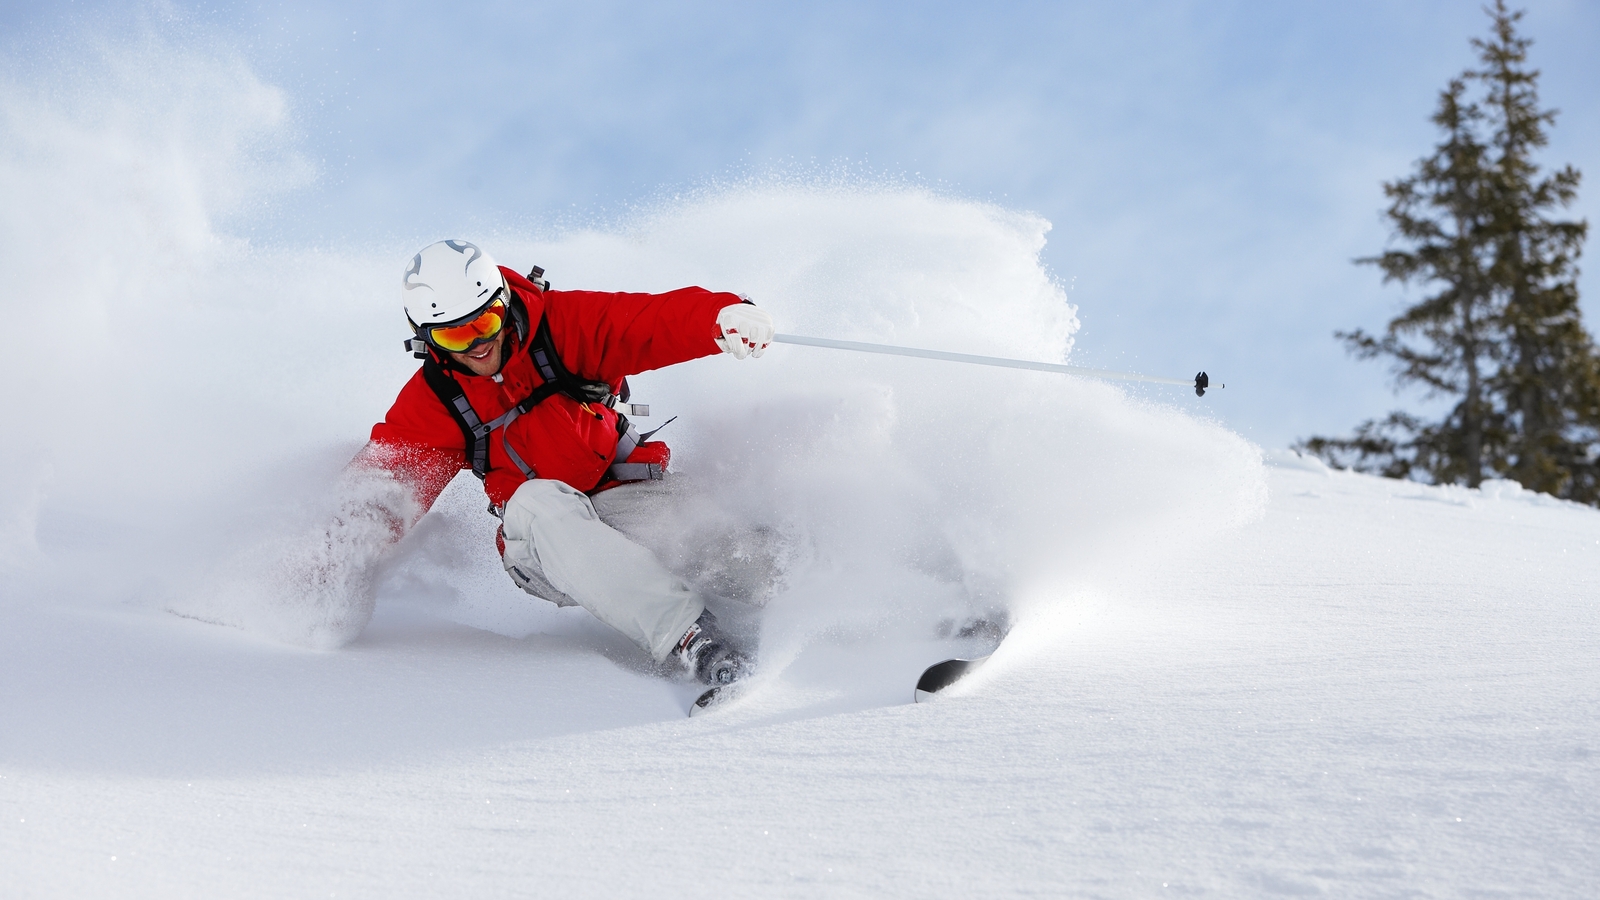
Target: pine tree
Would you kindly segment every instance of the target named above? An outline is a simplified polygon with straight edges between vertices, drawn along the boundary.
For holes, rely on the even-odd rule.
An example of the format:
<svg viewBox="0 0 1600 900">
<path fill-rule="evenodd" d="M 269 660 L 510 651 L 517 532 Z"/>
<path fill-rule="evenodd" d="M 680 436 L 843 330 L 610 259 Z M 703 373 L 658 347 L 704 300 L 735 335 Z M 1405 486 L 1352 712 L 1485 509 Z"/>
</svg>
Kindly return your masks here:
<svg viewBox="0 0 1600 900">
<path fill-rule="evenodd" d="M 1594 459 L 1600 446 L 1600 357 L 1579 318 L 1576 263 L 1586 231 L 1586 223 L 1552 221 L 1547 214 L 1575 199 L 1580 174 L 1569 166 L 1543 177 L 1531 153 L 1544 145 L 1556 111 L 1538 109 L 1537 71 L 1525 69 L 1528 41 L 1515 33 L 1521 13 L 1511 13 L 1496 0 L 1491 41 L 1473 40 L 1482 68 L 1463 73 L 1442 92 L 1433 120 L 1445 136 L 1410 176 L 1383 186 L 1390 205 L 1386 213 L 1400 247 L 1356 262 L 1381 267 L 1385 281 L 1437 287 L 1433 293 L 1392 320 L 1380 338 L 1359 330 L 1336 334 L 1358 358 L 1391 358 L 1397 388 L 1421 384 L 1427 395 L 1457 400 L 1443 420 L 1430 423 L 1402 410 L 1361 424 L 1352 438 L 1310 438 L 1299 446 L 1333 463 L 1390 476 L 1478 486 L 1486 476 L 1514 478 L 1535 489 L 1591 503 L 1600 502 L 1600 472 Z M 1468 99 L 1468 85 L 1482 85 L 1482 99 Z"/>
<path fill-rule="evenodd" d="M 1594 452 L 1600 445 L 1600 367 L 1592 340 L 1580 321 L 1576 262 L 1586 235 L 1586 222 L 1553 221 L 1548 214 L 1573 202 L 1581 176 L 1571 165 L 1544 176 L 1531 156 L 1547 143 L 1546 127 L 1553 124 L 1556 111 L 1539 109 L 1536 71 L 1525 68 L 1529 40 L 1518 36 L 1514 28 L 1522 13 L 1508 13 L 1502 0 L 1496 0 L 1492 40 L 1474 40 L 1483 67 L 1472 76 L 1486 87 L 1484 108 L 1492 128 L 1489 202 L 1494 256 L 1490 278 L 1503 298 L 1502 320 L 1507 340 L 1507 359 L 1497 375 L 1494 391 L 1504 398 L 1510 438 L 1501 472 L 1530 488 L 1590 503 L 1600 502 L 1600 488 Z"/>
<path fill-rule="evenodd" d="M 1443 421 L 1429 425 L 1402 411 L 1361 424 L 1351 439 L 1312 438 L 1303 446 L 1328 460 L 1397 478 L 1420 474 L 1435 482 L 1461 481 L 1476 487 L 1481 481 L 1487 455 L 1495 455 L 1504 438 L 1502 418 L 1486 396 L 1485 375 L 1499 363 L 1501 339 L 1489 271 L 1492 264 L 1491 223 L 1484 195 L 1489 191 L 1488 149 L 1476 136 L 1484 114 L 1465 98 L 1467 81 L 1458 77 L 1441 94 L 1433 120 L 1445 136 L 1411 176 L 1383 185 L 1391 204 L 1385 214 L 1407 246 L 1357 261 L 1380 266 L 1387 282 L 1438 284 L 1438 290 L 1391 321 L 1381 339 L 1360 330 L 1336 334 L 1358 358 L 1391 357 L 1397 386 L 1423 385 L 1428 395 L 1460 398 Z"/>
</svg>

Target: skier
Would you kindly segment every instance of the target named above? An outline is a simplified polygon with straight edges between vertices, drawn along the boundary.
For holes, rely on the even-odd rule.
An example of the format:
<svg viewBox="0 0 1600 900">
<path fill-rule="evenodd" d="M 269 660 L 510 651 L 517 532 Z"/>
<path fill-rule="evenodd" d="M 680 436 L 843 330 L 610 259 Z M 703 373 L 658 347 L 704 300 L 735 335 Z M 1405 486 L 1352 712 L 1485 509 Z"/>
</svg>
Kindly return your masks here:
<svg viewBox="0 0 1600 900">
<path fill-rule="evenodd" d="M 385 470 L 410 490 L 415 502 L 410 522 L 392 522 L 397 535 L 416 522 L 460 470 L 469 467 L 483 480 L 491 511 L 503 520 L 497 540 L 507 574 L 526 592 L 561 605 L 579 604 L 663 663 L 675 656 L 696 679 L 710 685 L 728 684 L 747 674 L 751 662 L 723 635 L 703 601 L 650 552 L 601 521 L 589 496 L 621 483 L 662 478 L 670 456 L 665 444 L 645 440 L 613 405 L 628 399 L 625 376 L 726 351 L 738 358 L 760 357 L 775 335 L 771 316 L 740 296 L 691 287 L 658 294 L 551 290 L 538 268 L 527 277 L 501 266 L 473 243 L 447 239 L 422 248 L 405 270 L 401 298 L 415 337 L 407 344 L 423 361 L 354 463 Z"/>
</svg>

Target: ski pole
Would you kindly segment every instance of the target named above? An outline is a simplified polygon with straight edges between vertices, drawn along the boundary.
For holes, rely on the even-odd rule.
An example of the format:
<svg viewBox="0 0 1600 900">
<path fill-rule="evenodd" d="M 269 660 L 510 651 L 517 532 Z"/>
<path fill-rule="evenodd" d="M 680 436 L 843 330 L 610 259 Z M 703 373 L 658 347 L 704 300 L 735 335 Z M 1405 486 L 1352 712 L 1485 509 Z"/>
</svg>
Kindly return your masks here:
<svg viewBox="0 0 1600 900">
<path fill-rule="evenodd" d="M 1203 396 L 1210 384 L 1206 371 L 1199 372 L 1192 381 L 1151 376 L 1069 365 L 976 355 L 784 334 L 775 334 L 774 342 L 862 352 L 941 360 L 981 365 L 1023 369 L 1070 374 L 1105 379 L 1189 386 L 1193 387 L 1197 396 Z M 1225 384 L 1217 384 L 1217 388 L 1224 388 Z"/>
</svg>

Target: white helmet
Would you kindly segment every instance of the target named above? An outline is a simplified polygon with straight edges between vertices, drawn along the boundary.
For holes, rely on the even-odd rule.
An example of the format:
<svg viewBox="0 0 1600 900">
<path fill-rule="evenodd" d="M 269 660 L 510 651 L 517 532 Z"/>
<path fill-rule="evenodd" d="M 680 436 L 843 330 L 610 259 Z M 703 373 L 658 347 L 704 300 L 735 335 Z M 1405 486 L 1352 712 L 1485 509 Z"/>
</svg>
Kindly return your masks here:
<svg viewBox="0 0 1600 900">
<path fill-rule="evenodd" d="M 484 306 L 506 285 L 494 260 L 477 246 L 466 241 L 446 240 L 430 244 L 414 256 L 404 274 L 402 295 L 405 312 L 414 330 L 434 324 L 449 322 L 467 317 Z"/>
</svg>

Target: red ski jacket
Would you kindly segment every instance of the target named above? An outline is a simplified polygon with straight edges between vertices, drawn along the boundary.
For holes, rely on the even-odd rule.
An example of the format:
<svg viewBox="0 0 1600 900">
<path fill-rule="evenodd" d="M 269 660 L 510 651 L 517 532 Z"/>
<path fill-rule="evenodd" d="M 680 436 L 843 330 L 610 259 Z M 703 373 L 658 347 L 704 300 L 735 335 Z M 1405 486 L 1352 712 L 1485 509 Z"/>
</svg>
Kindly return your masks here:
<svg viewBox="0 0 1600 900">
<path fill-rule="evenodd" d="M 544 291 L 513 271 L 500 267 L 506 282 L 528 311 L 528 335 L 508 328 L 506 340 L 514 342 L 498 376 L 477 376 L 455 366 L 446 366 L 481 420 L 487 422 L 507 412 L 544 381 L 530 356 L 530 345 L 541 316 L 547 317 L 558 356 L 575 377 L 610 383 L 615 391 L 625 376 L 718 353 L 716 318 L 722 308 L 742 302 L 737 295 L 690 287 L 662 294 Z M 542 478 L 558 479 L 583 492 L 597 487 L 614 460 L 618 438 L 616 412 L 602 405 L 582 403 L 558 392 L 491 435 L 485 489 L 492 505 L 503 506 L 526 478 L 506 454 L 505 441 Z M 470 467 L 464 434 L 419 370 L 404 386 L 385 418 L 372 429 L 369 443 L 356 462 L 386 468 L 411 488 L 421 510 L 425 511 L 460 470 Z"/>
</svg>

